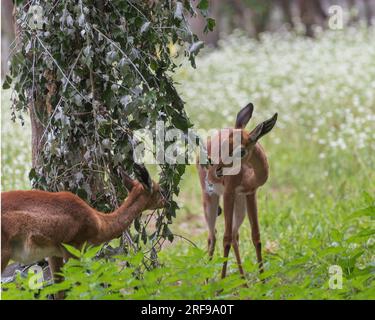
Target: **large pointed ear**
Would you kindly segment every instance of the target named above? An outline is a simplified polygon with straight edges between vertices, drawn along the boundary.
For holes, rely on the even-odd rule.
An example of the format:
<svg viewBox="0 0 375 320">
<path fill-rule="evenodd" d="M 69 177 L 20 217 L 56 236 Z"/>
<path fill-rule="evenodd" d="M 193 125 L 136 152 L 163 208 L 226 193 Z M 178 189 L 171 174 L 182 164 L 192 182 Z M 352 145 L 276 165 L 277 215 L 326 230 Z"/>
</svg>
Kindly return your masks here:
<svg viewBox="0 0 375 320">
<path fill-rule="evenodd" d="M 120 172 L 122 179 L 123 183 L 125 187 L 128 191 L 129 192 L 133 189 L 134 185 L 134 182 L 132 178 L 124 172 L 122 171 L 120 171 Z"/>
<path fill-rule="evenodd" d="M 263 136 L 272 130 L 272 129 L 276 123 L 278 115 L 276 112 L 273 117 L 265 121 L 258 125 L 255 129 L 250 132 L 249 137 L 250 141 L 255 142 L 257 141 Z"/>
<path fill-rule="evenodd" d="M 237 115 L 235 126 L 236 129 L 241 129 L 245 128 L 250 119 L 251 119 L 254 107 L 252 103 L 250 103 L 241 109 Z"/>
<path fill-rule="evenodd" d="M 138 180 L 144 185 L 146 189 L 151 190 L 152 188 L 152 181 L 150 176 L 145 166 L 134 163 L 134 172 L 136 175 Z"/>
</svg>

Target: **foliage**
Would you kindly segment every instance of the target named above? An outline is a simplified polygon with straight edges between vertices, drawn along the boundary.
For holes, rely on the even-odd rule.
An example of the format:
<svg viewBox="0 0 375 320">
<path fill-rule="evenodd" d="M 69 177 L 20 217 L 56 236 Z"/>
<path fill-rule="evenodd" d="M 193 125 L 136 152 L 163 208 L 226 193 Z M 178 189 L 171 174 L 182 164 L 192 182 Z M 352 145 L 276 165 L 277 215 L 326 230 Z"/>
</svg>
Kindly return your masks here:
<svg viewBox="0 0 375 320">
<path fill-rule="evenodd" d="M 267 153 L 271 170 L 269 180 L 258 192 L 259 217 L 267 282 L 259 282 L 254 248 L 252 244 L 249 224 L 245 221 L 240 231 L 240 249 L 249 287 L 242 289 L 233 252 L 229 256 L 229 278 L 223 283 L 219 278 L 221 265 L 223 225 L 222 215 L 218 218 L 217 227 L 218 243 L 212 265 L 203 256 L 206 246 L 207 231 L 204 220 L 198 176 L 194 165 L 188 166 L 181 183 L 181 191 L 177 199 L 180 210 L 171 229 L 176 238 L 172 245 L 166 245 L 160 256 L 161 267 L 151 271 L 150 281 L 145 271 L 143 283 L 148 292 L 136 291 L 131 287 L 126 298 L 145 298 L 264 299 L 374 299 L 374 246 L 375 134 L 374 118 L 375 110 L 375 63 L 374 30 L 347 29 L 337 32 L 323 32 L 314 41 L 288 34 L 265 35 L 259 44 L 237 33 L 219 44 L 220 48 L 197 58 L 197 70 L 192 71 L 188 66 L 182 68 L 174 77 L 180 84 L 177 89 L 185 101 L 188 114 L 198 128 L 230 127 L 234 122 L 237 111 L 251 100 L 256 105 L 249 129 L 275 112 L 279 113 L 278 123 L 271 133 L 261 141 Z M 12 142 L 17 133 L 24 140 L 20 127 L 7 124 L 3 137 L 3 156 L 9 149 L 12 153 L 3 164 L 3 188 L 9 188 L 14 184 L 21 187 L 27 186 L 23 170 L 29 166 L 28 162 L 19 162 L 29 158 L 21 140 Z M 328 267 L 336 264 L 343 268 L 343 289 L 328 289 L 329 274 Z M 27 292 L 11 289 L 3 293 L 3 298 L 25 298 Z M 188 238 L 202 250 L 191 249 L 188 243 L 180 239 L 179 235 Z M 109 276 L 111 283 L 116 283 L 117 272 Z M 77 294 L 79 288 L 71 288 L 71 294 Z M 210 275 L 206 286 L 206 267 Z M 229 289 L 224 293 L 219 293 L 222 287 Z"/>
<path fill-rule="evenodd" d="M 187 16 L 195 13 L 190 1 L 113 1 L 79 0 L 55 1 L 33 0 L 18 8 L 17 21 L 20 31 L 19 43 L 16 47 L 8 76 L 4 83 L 4 88 L 9 88 L 12 82 L 15 91 L 13 97 L 13 117 L 29 109 L 35 115 L 43 130 L 36 167 L 32 168 L 29 175 L 34 187 L 51 191 L 71 190 L 97 209 L 105 212 L 112 211 L 127 194 L 121 179 L 121 171 L 132 171 L 133 149 L 137 142 L 133 135 L 134 130 L 145 128 L 154 129 L 156 121 L 164 121 L 167 127 L 186 130 L 192 125 L 185 114 L 184 105 L 175 88 L 171 76 L 177 67 L 175 58 L 170 51 L 171 46 L 178 46 L 194 67 L 195 56 L 203 45 L 190 30 L 186 20 Z M 155 213 L 156 227 L 148 238 L 144 224 L 137 229 L 138 234 L 133 239 L 136 244 L 140 243 L 140 233 L 145 244 L 149 238 L 155 243 L 164 238 L 173 239 L 168 227 L 178 206 L 172 197 L 180 192 L 178 186 L 185 169 L 184 165 L 162 164 L 160 184 L 169 203 L 164 211 Z M 44 22 L 37 29 L 32 26 L 33 20 Z M 204 1 L 200 6 L 207 17 L 207 7 Z M 43 12 L 33 9 L 35 5 L 41 6 Z M 207 29 L 212 29 L 212 22 L 208 21 Z"/>
<path fill-rule="evenodd" d="M 360 262 L 362 257 L 374 250 L 375 242 L 369 239 L 375 232 L 366 228 L 361 228 L 354 234 L 350 232 L 351 224 L 349 220 L 344 234 L 334 229 L 330 230 L 330 235 L 336 242 L 326 245 L 315 239 L 308 239 L 309 243 L 300 243 L 303 249 L 300 256 L 286 257 L 277 255 L 268 257 L 267 271 L 260 277 L 266 282 L 259 281 L 255 264 L 249 271 L 250 277 L 248 281 L 241 279 L 238 272 L 231 275 L 225 279 L 218 279 L 218 272 L 222 265 L 223 259 L 216 258 L 208 261 L 205 251 L 191 247 L 187 250 L 183 247 L 180 253 L 172 256 L 165 251 L 161 256 L 162 267 L 141 273 L 143 256 L 141 252 L 131 256 L 118 256 L 108 260 L 94 258 L 101 248 L 93 247 L 79 251 L 67 245 L 67 249 L 78 259 L 70 259 L 63 269 L 64 283 L 51 285 L 37 290 L 30 289 L 28 285 L 31 275 L 27 278 L 17 277 L 16 281 L 3 286 L 3 299 L 24 299 L 30 298 L 45 299 L 62 290 L 66 290 L 66 299 L 226 299 L 230 298 L 249 299 L 370 299 L 374 296 L 375 265 Z M 329 265 L 340 265 L 343 269 L 343 289 L 329 289 Z M 363 219 L 368 219 L 367 212 L 373 220 L 375 216 L 375 199 L 372 199 L 373 203 L 364 210 L 354 212 L 352 216 L 359 216 Z"/>
</svg>

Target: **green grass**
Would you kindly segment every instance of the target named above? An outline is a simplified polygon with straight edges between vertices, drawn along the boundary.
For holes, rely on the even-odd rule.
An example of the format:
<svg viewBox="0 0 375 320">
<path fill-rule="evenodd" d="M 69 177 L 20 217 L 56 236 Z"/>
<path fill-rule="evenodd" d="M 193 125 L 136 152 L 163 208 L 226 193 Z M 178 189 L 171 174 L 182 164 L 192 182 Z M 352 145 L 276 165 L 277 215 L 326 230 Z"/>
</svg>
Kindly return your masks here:
<svg viewBox="0 0 375 320">
<path fill-rule="evenodd" d="M 208 262 L 204 253 L 207 235 L 201 202 L 201 192 L 195 166 L 189 166 L 183 180 L 178 201 L 181 208 L 172 226 L 174 232 L 193 241 L 200 249 L 193 249 L 190 243 L 177 236 L 172 245 L 166 245 L 161 255 L 162 268 L 146 273 L 144 279 L 133 280 L 137 264 L 114 279 L 111 275 L 102 276 L 95 268 L 113 273 L 114 263 L 101 261 L 94 267 L 83 255 L 79 263 L 91 268 L 98 281 L 82 280 L 81 286 L 74 285 L 75 274 L 68 265 L 66 269 L 66 287 L 71 289 L 68 298 L 156 298 L 207 299 L 226 298 L 259 299 L 374 299 L 374 260 L 375 128 L 375 46 L 375 30 L 349 30 L 323 33 L 319 39 L 313 40 L 291 36 L 266 35 L 260 44 L 237 34 L 222 42 L 219 50 L 208 52 L 197 62 L 197 71 L 184 66 L 176 77 L 189 114 L 197 128 L 207 129 L 233 126 L 237 111 L 251 100 L 255 106 L 254 119 L 249 123 L 249 128 L 278 111 L 279 119 L 275 129 L 261 141 L 269 157 L 271 171 L 269 181 L 259 191 L 259 214 L 267 280 L 265 284 L 259 281 L 248 221 L 241 227 L 240 244 L 249 287 L 241 288 L 234 257 L 230 255 L 230 276 L 224 281 L 219 279 L 222 249 L 223 217 L 218 218 L 218 245 L 214 261 Z M 2 100 L 2 189 L 30 188 L 27 175 L 30 166 L 29 127 L 9 123 L 8 93 L 4 92 Z M 343 268 L 343 290 L 333 290 L 328 287 L 329 276 L 328 267 L 338 264 Z M 3 298 L 21 298 L 35 293 L 27 290 L 23 292 L 14 288 L 3 293 Z M 102 289 L 101 282 L 111 282 L 112 289 Z M 93 281 L 90 291 L 84 286 Z M 142 289 L 133 291 L 134 285 Z"/>
</svg>

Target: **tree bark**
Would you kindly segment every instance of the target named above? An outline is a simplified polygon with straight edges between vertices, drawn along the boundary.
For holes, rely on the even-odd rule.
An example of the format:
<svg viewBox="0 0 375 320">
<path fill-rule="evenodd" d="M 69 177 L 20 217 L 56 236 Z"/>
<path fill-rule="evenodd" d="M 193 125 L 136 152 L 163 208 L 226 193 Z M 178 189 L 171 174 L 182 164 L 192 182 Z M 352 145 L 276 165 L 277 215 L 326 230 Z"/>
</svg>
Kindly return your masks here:
<svg viewBox="0 0 375 320">
<path fill-rule="evenodd" d="M 35 104 L 31 103 L 29 103 L 29 108 L 31 127 L 31 135 L 32 157 L 32 166 L 33 168 L 37 168 L 40 164 L 39 159 L 40 152 L 43 145 L 43 143 L 42 139 L 45 140 L 43 137 L 44 129 L 44 127 L 40 121 L 37 116 L 37 108 L 38 102 L 35 102 Z"/>
<path fill-rule="evenodd" d="M 326 13 L 320 0 L 314 0 L 312 1 L 315 9 L 316 16 L 323 20 L 326 20 L 328 17 L 327 13 Z"/>
<path fill-rule="evenodd" d="M 294 23 L 292 18 L 292 14 L 291 5 L 292 4 L 290 0 L 280 0 L 280 5 L 284 16 L 284 20 L 289 24 L 290 28 L 294 29 Z"/>
<path fill-rule="evenodd" d="M 33 92 L 30 92 L 29 95 L 28 107 L 31 125 L 31 132 L 32 166 L 33 168 L 37 168 L 39 164 L 39 156 L 41 148 L 43 144 L 42 140 L 44 129 L 44 127 L 41 122 L 38 118 L 38 112 L 40 113 L 45 107 L 45 102 L 38 98 L 37 91 Z M 16 46 L 21 46 L 21 27 L 15 22 L 17 21 L 15 8 L 12 9 L 13 24 L 15 32 L 15 38 Z M 28 10 L 28 6 L 27 4 L 23 10 Z"/>
<path fill-rule="evenodd" d="M 266 29 L 269 21 L 272 5 L 272 1 L 268 0 L 263 1 L 259 2 L 255 8 L 253 8 L 253 23 L 255 31 L 255 35 L 258 40 L 259 38 L 259 34 L 267 30 Z"/>
<path fill-rule="evenodd" d="M 313 26 L 315 21 L 314 16 L 314 6 L 313 1 L 315 0 L 299 0 L 298 5 L 299 5 L 300 17 L 302 22 L 305 26 L 305 35 L 308 37 L 314 37 Z"/>
<path fill-rule="evenodd" d="M 365 12 L 366 17 L 367 25 L 370 26 L 372 25 L 372 21 L 373 13 L 372 7 L 370 1 L 371 0 L 364 0 Z"/>
<path fill-rule="evenodd" d="M 3 79 L 8 71 L 8 62 L 10 51 L 10 46 L 15 36 L 14 22 L 12 13 L 13 9 L 13 5 L 11 0 L 1 0 L 1 31 L 2 39 L 1 48 L 2 52 L 1 57 L 1 79 Z"/>
</svg>

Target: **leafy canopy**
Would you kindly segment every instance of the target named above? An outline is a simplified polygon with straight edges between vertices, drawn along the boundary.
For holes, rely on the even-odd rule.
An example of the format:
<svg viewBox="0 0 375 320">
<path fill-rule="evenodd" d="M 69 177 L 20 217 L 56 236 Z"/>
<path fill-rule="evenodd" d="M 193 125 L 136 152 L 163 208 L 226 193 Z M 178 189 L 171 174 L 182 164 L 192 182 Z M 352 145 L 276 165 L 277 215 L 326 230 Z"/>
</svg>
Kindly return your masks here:
<svg viewBox="0 0 375 320">
<path fill-rule="evenodd" d="M 191 31 L 187 22 L 187 16 L 196 14 L 190 1 L 140 1 L 126 0 L 100 1 L 96 0 L 62 1 L 35 0 L 21 3 L 17 10 L 18 40 L 4 88 L 9 88 L 13 81 L 13 117 L 19 116 L 22 120 L 22 111 L 30 110 L 43 130 L 38 147 L 38 161 L 29 174 L 34 187 L 51 191 L 70 190 L 98 209 L 104 211 L 112 211 L 127 194 L 121 179 L 121 171 L 133 171 L 133 149 L 136 143 L 133 132 L 142 128 L 154 128 L 156 121 L 164 121 L 167 127 L 186 130 L 192 125 L 185 112 L 183 103 L 174 86 L 171 76 L 178 66 L 176 62 L 181 60 L 178 55 L 184 55 L 195 68 L 195 57 L 203 44 Z M 160 183 L 169 202 L 169 206 L 161 212 L 153 212 L 156 222 L 152 233 L 146 231 L 146 225 L 138 220 L 136 224 L 136 234 L 131 243 L 138 245 L 141 239 L 145 243 L 151 240 L 153 246 L 166 238 L 172 241 L 173 235 L 168 227 L 178 207 L 172 196 L 179 193 L 178 185 L 185 169 L 184 165 L 161 164 Z M 207 17 L 207 1 L 201 1 L 197 8 Z M 208 17 L 206 30 L 212 29 L 215 23 Z M 177 47 L 177 56 L 172 56 L 171 49 Z"/>
</svg>

